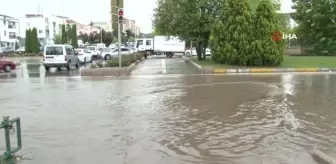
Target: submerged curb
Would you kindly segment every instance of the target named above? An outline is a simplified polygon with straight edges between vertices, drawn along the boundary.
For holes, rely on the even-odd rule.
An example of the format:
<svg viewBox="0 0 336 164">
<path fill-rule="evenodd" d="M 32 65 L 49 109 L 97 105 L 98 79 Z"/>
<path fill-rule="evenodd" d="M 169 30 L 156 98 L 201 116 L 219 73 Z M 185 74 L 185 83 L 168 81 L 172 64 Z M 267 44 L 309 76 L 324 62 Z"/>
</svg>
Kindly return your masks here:
<svg viewBox="0 0 336 164">
<path fill-rule="evenodd" d="M 201 66 L 195 62 L 191 60 L 187 57 L 186 56 L 182 56 L 183 59 L 187 61 L 188 61 L 197 68 L 200 69 L 202 69 L 202 66 Z"/>
<path fill-rule="evenodd" d="M 315 160 L 317 162 L 320 164 L 336 164 L 336 161 L 332 158 L 324 153 L 320 151 L 315 149 L 315 151 L 314 149 L 311 153 L 312 156 Z"/>
</svg>

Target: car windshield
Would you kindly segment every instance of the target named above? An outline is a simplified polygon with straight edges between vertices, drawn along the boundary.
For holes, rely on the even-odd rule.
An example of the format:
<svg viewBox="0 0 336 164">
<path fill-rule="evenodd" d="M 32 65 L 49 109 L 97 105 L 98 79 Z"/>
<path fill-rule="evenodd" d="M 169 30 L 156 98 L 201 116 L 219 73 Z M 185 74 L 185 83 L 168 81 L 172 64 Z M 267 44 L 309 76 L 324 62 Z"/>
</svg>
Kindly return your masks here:
<svg viewBox="0 0 336 164">
<path fill-rule="evenodd" d="M 57 46 L 53 46 L 51 47 L 47 47 L 46 50 L 46 55 L 63 55 L 63 47 Z"/>
<path fill-rule="evenodd" d="M 102 51 L 106 52 L 110 52 L 112 50 L 110 48 L 106 48 Z"/>
<path fill-rule="evenodd" d="M 86 47 L 85 50 L 95 50 L 95 47 L 91 47 L 93 46 L 89 47 Z"/>
</svg>

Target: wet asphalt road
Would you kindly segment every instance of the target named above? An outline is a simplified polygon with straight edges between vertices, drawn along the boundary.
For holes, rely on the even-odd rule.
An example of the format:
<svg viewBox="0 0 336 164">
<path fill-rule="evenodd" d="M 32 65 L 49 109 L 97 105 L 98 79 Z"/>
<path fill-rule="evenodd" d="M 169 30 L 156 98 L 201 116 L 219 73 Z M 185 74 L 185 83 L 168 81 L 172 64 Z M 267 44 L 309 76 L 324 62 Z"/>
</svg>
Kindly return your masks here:
<svg viewBox="0 0 336 164">
<path fill-rule="evenodd" d="M 312 148 L 317 148 L 336 158 L 336 109 L 336 74 L 330 74 L 228 75 L 209 76 L 192 74 L 192 68 L 185 70 L 174 68 L 184 75 L 166 73 L 173 64 L 188 68 L 187 63 L 181 63 L 179 58 L 171 59 L 162 62 L 162 58 L 156 57 L 140 64 L 131 77 L 115 78 L 82 78 L 77 70 L 54 72 L 46 75 L 42 66 L 31 64 L 27 67 L 23 66 L 16 71 L 16 77 L 8 78 L 0 78 L 0 93 L 1 115 L 17 116 L 21 117 L 24 149 L 20 152 L 31 152 L 35 155 L 33 159 L 21 162 L 27 164 L 81 164 L 85 163 L 116 164 L 150 164 L 165 163 L 169 164 L 186 163 L 222 164 L 231 163 L 254 164 L 310 164 L 315 163 L 309 154 Z M 0 136 L 0 147 L 5 144 Z"/>
</svg>

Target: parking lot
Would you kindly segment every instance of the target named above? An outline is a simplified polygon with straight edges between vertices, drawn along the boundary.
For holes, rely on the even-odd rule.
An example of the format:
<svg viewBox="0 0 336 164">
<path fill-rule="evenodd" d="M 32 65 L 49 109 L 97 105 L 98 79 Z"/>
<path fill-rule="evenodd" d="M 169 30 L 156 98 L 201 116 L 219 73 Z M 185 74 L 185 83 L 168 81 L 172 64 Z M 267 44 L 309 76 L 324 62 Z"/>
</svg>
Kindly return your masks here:
<svg viewBox="0 0 336 164">
<path fill-rule="evenodd" d="M 336 79 L 335 74 L 309 74 L 239 75 L 198 75 L 197 70 L 178 57 L 170 59 L 155 56 L 140 63 L 130 77 L 81 77 L 78 69 L 46 72 L 40 62 L 40 58 L 14 59 L 23 62 L 14 73 L 0 75 L 0 99 L 2 116 L 21 117 L 23 144 L 22 154 L 26 152 L 33 154 L 32 159 L 21 161 L 25 164 L 50 164 L 69 163 L 73 164 L 94 163 L 108 164 L 113 163 L 119 164 L 196 163 L 238 163 L 249 164 L 272 163 L 293 163 L 315 164 L 309 153 L 315 147 L 332 156 L 336 154 L 335 146 L 336 136 L 335 105 Z M 0 151 L 4 149 L 3 136 L 0 135 Z"/>
</svg>

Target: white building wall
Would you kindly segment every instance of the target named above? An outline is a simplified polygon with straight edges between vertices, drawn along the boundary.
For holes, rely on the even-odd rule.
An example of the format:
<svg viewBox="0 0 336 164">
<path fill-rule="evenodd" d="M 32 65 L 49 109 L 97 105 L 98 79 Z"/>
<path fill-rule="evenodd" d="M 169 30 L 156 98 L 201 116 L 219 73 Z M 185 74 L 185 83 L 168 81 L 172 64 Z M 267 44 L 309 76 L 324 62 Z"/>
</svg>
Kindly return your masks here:
<svg viewBox="0 0 336 164">
<path fill-rule="evenodd" d="M 1 44 L 0 45 L 1 47 L 6 46 L 14 47 L 16 42 L 18 42 L 18 34 L 19 30 L 18 21 L 17 19 L 9 16 L 0 15 L 0 40 Z"/>
<path fill-rule="evenodd" d="M 56 16 L 45 16 L 41 17 L 28 17 L 20 18 L 20 35 L 23 41 L 26 37 L 26 30 L 36 28 L 37 30 L 38 37 L 41 43 L 42 44 L 46 44 L 50 43 L 53 39 L 55 35 L 57 35 L 61 34 L 61 27 L 64 21 L 63 19 Z"/>
</svg>

